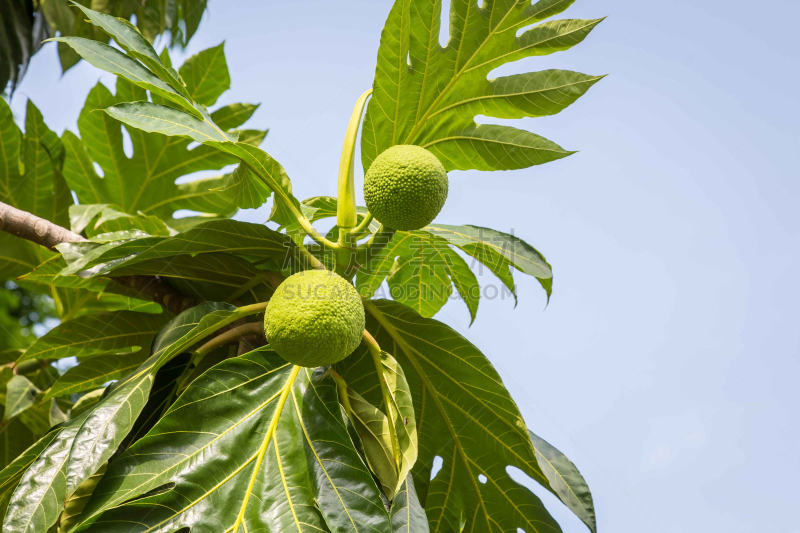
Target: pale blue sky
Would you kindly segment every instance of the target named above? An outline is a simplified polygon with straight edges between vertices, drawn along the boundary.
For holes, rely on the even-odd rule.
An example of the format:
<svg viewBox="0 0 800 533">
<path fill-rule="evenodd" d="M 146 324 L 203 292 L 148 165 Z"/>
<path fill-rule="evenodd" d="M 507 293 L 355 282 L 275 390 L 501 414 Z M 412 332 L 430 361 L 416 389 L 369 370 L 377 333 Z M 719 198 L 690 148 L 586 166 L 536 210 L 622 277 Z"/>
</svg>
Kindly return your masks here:
<svg viewBox="0 0 800 533">
<path fill-rule="evenodd" d="M 506 173 L 451 172 L 449 200 L 438 221 L 481 225 L 515 233 L 545 254 L 555 271 L 554 294 L 548 308 L 536 281 L 517 275 L 521 302 L 483 300 L 473 327 L 461 302 L 449 303 L 438 317 L 462 332 L 492 359 L 515 398 L 530 428 L 566 453 L 578 465 L 593 490 L 601 532 L 753 532 L 797 530 L 800 352 L 800 267 L 800 110 L 796 20 L 800 17 L 800 2 L 775 0 L 756 14 L 752 1 L 580 0 L 563 16 L 582 19 L 610 15 L 583 44 L 570 51 L 502 67 L 497 75 L 553 67 L 609 75 L 576 104 L 558 116 L 524 121 L 525 126 L 580 154 L 542 167 Z M 390 1 L 212 1 L 189 51 L 193 53 L 224 40 L 234 87 L 220 102 L 263 102 L 252 123 L 271 130 L 264 148 L 285 165 L 299 197 L 334 193 L 342 135 L 355 100 L 371 83 L 379 35 Z M 31 96 L 53 129 L 73 128 L 88 89 L 99 79 L 111 79 L 83 63 L 59 79 L 51 44 L 35 58 L 12 103 L 18 113 Z M 546 493 L 542 499 L 568 532 L 584 531 L 583 526 Z M 241 213 L 242 220 L 264 221 L 263 211 Z"/>
</svg>

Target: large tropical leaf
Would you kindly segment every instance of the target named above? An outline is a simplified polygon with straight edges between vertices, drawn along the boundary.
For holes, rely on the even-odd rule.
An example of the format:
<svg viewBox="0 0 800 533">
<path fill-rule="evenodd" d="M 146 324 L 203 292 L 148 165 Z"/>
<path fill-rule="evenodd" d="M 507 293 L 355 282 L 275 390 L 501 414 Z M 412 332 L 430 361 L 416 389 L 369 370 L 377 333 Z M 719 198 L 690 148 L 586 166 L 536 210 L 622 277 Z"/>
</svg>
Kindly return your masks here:
<svg viewBox="0 0 800 533">
<path fill-rule="evenodd" d="M 118 380 L 128 375 L 141 366 L 149 356 L 149 350 L 137 351 L 139 352 L 95 356 L 81 361 L 78 365 L 71 368 L 63 375 L 59 377 L 50 389 L 45 394 L 43 401 L 58 397 L 86 391 L 97 388 L 108 382 Z"/>
<path fill-rule="evenodd" d="M 7 507 L 12 495 L 25 471 L 40 455 L 58 435 L 61 430 L 57 429 L 50 432 L 21 452 L 15 455 L 13 460 L 3 465 L 4 468 L 0 472 L 0 518 L 5 516 Z M 15 432 L 14 437 L 17 444 L 23 444 L 24 433 L 19 432 Z M 6 441 L 6 446 L 10 443 Z"/>
<path fill-rule="evenodd" d="M 388 281 L 389 295 L 395 300 L 409 306 L 423 317 L 433 317 L 452 296 L 452 286 L 456 287 L 459 297 L 467 306 L 473 322 L 476 316 L 481 289 L 474 271 L 480 272 L 476 260 L 496 275 L 516 299 L 516 291 L 512 274 L 513 268 L 537 278 L 549 297 L 552 289 L 552 269 L 543 256 L 529 244 L 513 235 L 486 228 L 471 226 L 430 225 L 419 231 L 396 233 L 385 247 L 367 257 L 356 279 L 356 285 L 363 297 L 367 298 L 381 294 L 383 280 Z M 474 258 L 473 265 L 469 264 L 453 249 L 457 249 Z"/>
<path fill-rule="evenodd" d="M 237 163 L 239 159 L 204 145 L 190 148 L 191 139 L 168 137 L 134 128 L 127 128 L 133 147 L 133 154 L 130 158 L 125 154 L 121 123 L 108 114 L 95 112 L 118 103 L 146 99 L 145 91 L 118 77 L 116 96 L 100 83 L 91 91 L 78 120 L 82 141 L 69 131 L 64 134 L 64 141 L 67 151 L 64 175 L 83 204 L 112 204 L 124 213 L 154 215 L 169 223 L 175 211 L 185 209 L 218 216 L 228 216 L 239 208 L 229 195 L 214 190 L 223 184 L 224 178 L 208 178 L 176 184 L 176 179 L 198 171 L 215 170 Z M 97 162 L 103 172 L 103 177 L 98 176 L 92 163 Z"/>
<path fill-rule="evenodd" d="M 147 350 L 156 334 L 166 322 L 163 316 L 126 311 L 119 312 L 84 316 L 62 323 L 40 338 L 19 358 L 19 362 L 35 359 L 59 359 L 72 356 L 81 357 L 100 354 L 110 354 L 137 347 Z"/>
<path fill-rule="evenodd" d="M 264 348 L 221 363 L 196 380 L 148 434 L 112 463 L 83 514 L 84 523 L 75 531 L 174 531 L 186 526 L 196 531 L 392 531 L 378 490 L 350 440 L 338 406 L 336 384 L 325 369 L 314 371 L 289 365 Z M 178 455 L 171 452 L 177 447 L 188 452 Z"/>
<path fill-rule="evenodd" d="M 558 530 L 558 526 L 537 497 L 509 476 L 507 466 L 515 466 L 551 491 L 548 478 L 543 472 L 518 409 L 488 359 L 475 347 L 449 327 L 434 320 L 423 318 L 406 306 L 392 301 L 374 300 L 367 304 L 368 317 L 367 328 L 375 337 L 383 349 L 392 353 L 402 366 L 411 389 L 419 434 L 419 457 L 412 471 L 415 486 L 433 530 L 442 532 L 483 531 L 489 532 Z M 342 374 L 355 389 L 371 402 L 379 401 L 379 392 L 362 377 L 370 373 L 366 360 L 354 357 L 343 361 Z M 442 468 L 431 481 L 434 458 L 438 456 L 443 460 Z"/>
<path fill-rule="evenodd" d="M 78 417 L 68 421 L 57 436 L 27 470 L 11 498 L 3 528 L 22 533 L 44 532 L 54 524 L 69 497 L 108 460 L 130 431 L 146 403 L 157 370 L 172 358 L 185 351 L 210 334 L 242 316 L 234 307 L 224 304 L 204 303 L 177 316 L 159 334 L 152 344 L 153 355 L 133 373 L 97 403 Z"/>
<path fill-rule="evenodd" d="M 473 321 L 477 311 L 480 289 L 476 277 L 462 257 L 453 251 L 445 240 L 424 231 L 397 232 L 389 243 L 376 254 L 367 258 L 365 268 L 359 271 L 356 285 L 362 297 L 372 297 L 387 277 L 390 293 L 393 299 L 407 305 L 425 317 L 433 317 L 449 299 L 454 285 L 468 308 Z"/>
<path fill-rule="evenodd" d="M 552 290 L 552 268 L 543 255 L 529 244 L 514 235 L 487 228 L 469 225 L 463 226 L 454 226 L 439 224 L 431 224 L 425 228 L 425 231 L 442 238 L 488 268 L 516 295 L 511 267 L 537 279 L 545 290 L 549 300 Z"/>
<path fill-rule="evenodd" d="M 187 95 L 177 87 L 179 81 L 173 73 L 159 66 L 150 51 L 137 45 L 131 33 L 132 28 L 98 16 L 90 10 L 84 9 L 94 24 L 107 29 L 123 49 L 136 51 L 124 58 L 137 66 L 121 67 L 121 57 L 114 51 L 83 47 L 81 42 L 70 39 L 64 41 L 76 45 L 75 49 L 96 66 L 119 76 L 140 87 L 158 85 L 157 79 L 173 90 L 166 99 L 155 94 L 152 102 L 131 92 L 117 102 L 109 102 L 103 106 L 108 116 L 143 132 L 180 137 L 188 145 L 191 140 L 204 144 L 203 149 L 217 148 L 221 153 L 219 157 L 232 157 L 241 162 L 240 169 L 221 185 L 222 198 L 235 198 L 249 208 L 264 202 L 269 194 L 274 193 L 276 202 L 272 218 L 284 226 L 292 221 L 291 215 L 302 215 L 299 201 L 292 194 L 291 184 L 283 168 L 265 152 L 256 147 L 264 137 L 253 131 L 243 131 L 241 137 L 237 131 L 226 132 L 216 123 L 203 104 L 214 101 L 228 86 L 229 78 L 221 47 L 203 52 L 188 61 L 181 73 L 186 76 Z M 174 99 L 172 93 L 181 92 L 194 107 L 187 109 L 184 101 Z M 216 115 L 224 121 L 231 119 L 231 114 L 227 112 Z M 164 105 L 170 102 L 181 109 Z"/>
<path fill-rule="evenodd" d="M 438 0 L 396 0 L 382 33 L 373 91 L 364 123 L 361 148 L 363 165 L 366 170 L 376 156 L 389 147 L 398 144 L 414 144 L 430 149 L 448 169 L 502 170 L 523 168 L 565 157 L 571 153 L 548 140 L 527 131 L 505 126 L 477 124 L 474 117 L 481 115 L 504 119 L 551 115 L 560 112 L 588 90 L 600 77 L 565 71 L 552 70 L 487 79 L 491 71 L 504 64 L 531 56 L 548 54 L 567 49 L 582 41 L 601 20 L 559 20 L 537 24 L 565 10 L 575 0 L 540 0 L 534 3 L 516 0 L 475 1 L 453 0 L 450 5 L 449 41 L 443 48 L 439 42 L 442 1 Z"/>
<path fill-rule="evenodd" d="M 64 149 L 60 140 L 44 123 L 41 113 L 30 100 L 27 105 L 24 136 L 14 122 L 12 112 L 6 101 L 0 98 L 0 201 L 63 226 L 68 224 L 67 210 L 72 201 L 69 191 L 60 171 L 64 156 Z M 0 277 L 8 279 L 29 271 L 52 254 L 39 246 L 17 238 L 7 233 L 0 233 Z"/>
<path fill-rule="evenodd" d="M 183 255 L 214 254 L 228 254 L 266 261 L 282 262 L 295 253 L 296 248 L 288 237 L 262 225 L 230 220 L 218 220 L 199 224 L 187 231 L 169 238 L 140 236 L 134 239 L 124 239 L 100 245 L 81 243 L 64 243 L 58 247 L 64 254 L 75 253 L 69 265 L 61 273 L 69 275 L 91 267 L 91 274 L 101 276 L 124 268 L 128 273 L 141 272 L 150 267 L 142 263 Z"/>
</svg>

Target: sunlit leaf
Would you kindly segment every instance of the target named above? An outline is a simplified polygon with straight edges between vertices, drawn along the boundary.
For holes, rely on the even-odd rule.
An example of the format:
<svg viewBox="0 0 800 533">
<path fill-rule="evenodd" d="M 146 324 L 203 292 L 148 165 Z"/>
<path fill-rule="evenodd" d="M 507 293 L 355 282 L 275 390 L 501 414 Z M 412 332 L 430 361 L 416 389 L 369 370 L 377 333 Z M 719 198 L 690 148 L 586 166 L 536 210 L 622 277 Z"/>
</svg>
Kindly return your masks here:
<svg viewBox="0 0 800 533">
<path fill-rule="evenodd" d="M 391 531 L 379 493 L 351 442 L 339 412 L 335 384 L 325 370 L 301 369 L 295 380 L 292 367 L 268 351 L 260 350 L 221 363 L 194 382 L 145 438 L 136 443 L 112 465 L 86 509 L 83 524 L 77 531 L 173 531 L 187 526 L 194 529 L 256 531 Z M 177 456 L 169 451 L 191 442 L 191 452 Z M 219 461 L 203 460 L 213 452 Z M 160 457 L 156 463 L 141 459 L 147 457 Z M 281 397 L 287 398 L 281 410 Z"/>
<path fill-rule="evenodd" d="M 39 391 L 35 385 L 23 375 L 15 375 L 6 385 L 7 390 L 5 399 L 4 422 L 8 421 L 33 405 L 36 396 Z"/>
<path fill-rule="evenodd" d="M 121 379 L 140 367 L 149 355 L 149 349 L 129 354 L 115 354 L 95 356 L 82 361 L 76 366 L 68 370 L 63 376 L 59 377 L 53 385 L 47 392 L 43 400 L 80 392 L 96 388 L 110 381 Z"/>
<path fill-rule="evenodd" d="M 230 78 L 224 52 L 224 42 L 219 45 L 202 51 L 188 58 L 180 68 L 179 73 L 184 81 L 191 97 L 195 102 L 207 106 L 211 106 L 216 102 L 220 95 L 230 88 Z"/>
<path fill-rule="evenodd" d="M 587 525 L 591 531 L 596 532 L 596 519 L 592 495 L 585 480 L 574 464 L 557 449 L 533 433 L 529 431 L 539 465 L 549 481 L 551 489 L 567 507 Z"/>
<path fill-rule="evenodd" d="M 182 109 L 196 120 L 202 120 L 202 114 L 182 95 L 172 87 L 156 76 L 139 62 L 116 49 L 106 44 L 94 40 L 77 37 L 57 37 L 52 40 L 67 44 L 75 50 L 81 57 L 94 66 L 124 78 L 141 88 L 165 98 Z"/>
<path fill-rule="evenodd" d="M 392 533 L 426 533 L 430 531 L 429 525 L 425 511 L 418 498 L 415 490 L 412 476 L 409 475 L 405 484 L 392 502 L 390 512 L 392 523 Z"/>
<path fill-rule="evenodd" d="M 442 1 L 398 0 L 391 10 L 382 35 L 372 96 L 365 119 L 361 144 L 363 165 L 366 170 L 378 154 L 396 144 L 414 144 L 427 148 L 441 160 L 447 170 L 459 169 L 502 170 L 523 168 L 562 158 L 573 153 L 535 134 L 508 126 L 477 124 L 474 118 L 479 115 L 505 119 L 550 115 L 559 112 L 585 93 L 601 77 L 554 70 L 487 79 L 491 71 L 506 63 L 532 56 L 549 54 L 570 48 L 584 39 L 601 20 L 559 20 L 537 24 L 565 10 L 575 0 L 541 0 L 536 3 L 504 1 L 482 3 L 463 0 L 453 0 L 450 4 L 449 40 L 444 47 L 439 44 Z"/>
<path fill-rule="evenodd" d="M 433 531 L 514 531 L 518 528 L 528 531 L 538 531 L 545 527 L 557 530 L 558 526 L 535 495 L 510 477 L 507 471 L 508 465 L 518 468 L 546 487 L 549 481 L 540 468 L 526 428 L 518 409 L 488 359 L 464 338 L 442 323 L 421 317 L 408 307 L 392 301 L 374 300 L 367 304 L 368 318 L 367 329 L 373 334 L 383 349 L 393 354 L 403 368 L 411 390 L 419 434 L 419 457 L 412 471 L 416 489 Z M 345 376 L 366 374 L 365 364 L 354 361 L 355 365 L 346 372 Z M 440 471 L 432 481 L 431 471 L 436 455 L 444 460 Z M 373 390 L 364 392 L 366 398 L 375 403 L 379 392 Z"/>
<path fill-rule="evenodd" d="M 72 201 L 67 185 L 59 170 L 64 157 L 64 148 L 57 135 L 47 128 L 40 112 L 30 100 L 27 104 L 24 136 L 14 122 L 12 112 L 6 101 L 0 98 L 0 201 L 66 227 L 68 223 L 67 210 Z M 23 274 L 52 254 L 39 246 L 17 238 L 7 233 L 0 233 L 0 276 L 7 279 Z"/>
<path fill-rule="evenodd" d="M 387 277 L 392 298 L 409 306 L 425 317 L 433 317 L 449 299 L 454 285 L 462 299 L 467 305 L 473 320 L 477 311 L 480 290 L 476 277 L 462 257 L 455 253 L 444 239 L 424 231 L 397 232 L 389 243 L 376 254 L 367 257 L 364 268 L 358 272 L 356 285 L 362 297 L 372 297 Z"/>
<path fill-rule="evenodd" d="M 19 362 L 35 359 L 59 359 L 72 356 L 85 357 L 94 354 L 114 353 L 133 347 L 148 348 L 154 337 L 166 321 L 162 316 L 125 311 L 85 316 L 58 325 L 31 345 L 20 358 Z"/>
</svg>

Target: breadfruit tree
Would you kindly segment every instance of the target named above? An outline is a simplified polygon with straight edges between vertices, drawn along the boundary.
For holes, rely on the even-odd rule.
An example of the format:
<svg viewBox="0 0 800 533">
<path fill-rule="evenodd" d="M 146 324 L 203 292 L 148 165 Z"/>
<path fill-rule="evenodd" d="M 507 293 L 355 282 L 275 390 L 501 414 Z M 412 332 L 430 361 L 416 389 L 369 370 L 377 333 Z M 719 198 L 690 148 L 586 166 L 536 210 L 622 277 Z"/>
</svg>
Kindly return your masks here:
<svg viewBox="0 0 800 533">
<path fill-rule="evenodd" d="M 574 0 L 451 1 L 448 44 L 440 46 L 441 0 L 396 0 L 382 32 L 373 86 L 357 101 L 344 137 L 337 197 L 296 198 L 284 167 L 259 147 L 267 132 L 242 127 L 258 107 L 253 104 L 215 105 L 231 82 L 222 46 L 200 52 L 175 69 L 166 50 L 158 55 L 144 34 L 127 21 L 76 4 L 74 13 L 117 44 L 65 34 L 54 39 L 93 65 L 118 76 L 114 89 L 98 84 L 89 95 L 74 132 L 52 133 L 31 101 L 21 128 L 0 99 L 0 273 L 23 288 L 50 297 L 61 323 L 23 348 L 0 352 L 3 425 L 0 429 L 0 510 L 4 530 L 22 533 L 73 532 L 501 532 L 561 530 L 538 497 L 508 474 L 512 466 L 555 495 L 594 532 L 597 524 L 589 487 L 572 462 L 529 429 L 487 355 L 435 317 L 455 289 L 475 321 L 480 301 L 479 281 L 468 260 L 485 267 L 512 292 L 515 273 L 536 277 L 550 299 L 553 272 L 542 254 L 520 238 L 488 228 L 434 222 L 447 196 L 449 170 L 517 170 L 565 157 L 573 153 L 525 129 L 475 123 L 476 115 L 508 119 L 558 114 L 602 77 L 554 69 L 489 79 L 492 69 L 523 58 L 566 50 L 581 42 L 600 20 L 553 19 Z M 269 224 L 252 224 L 231 219 L 237 210 L 270 203 L 272 208 Z M 354 155 L 359 131 L 366 207 L 355 205 Z M 232 173 L 194 181 L 176 180 L 199 170 L 219 170 L 233 165 Z M 124 153 L 123 130 L 129 135 L 134 153 Z M 381 286 L 390 288 L 391 299 L 376 296 Z M 324 219 L 334 228 L 322 233 L 317 222 Z M 197 216 L 177 217 L 178 210 L 193 210 Z"/>
</svg>

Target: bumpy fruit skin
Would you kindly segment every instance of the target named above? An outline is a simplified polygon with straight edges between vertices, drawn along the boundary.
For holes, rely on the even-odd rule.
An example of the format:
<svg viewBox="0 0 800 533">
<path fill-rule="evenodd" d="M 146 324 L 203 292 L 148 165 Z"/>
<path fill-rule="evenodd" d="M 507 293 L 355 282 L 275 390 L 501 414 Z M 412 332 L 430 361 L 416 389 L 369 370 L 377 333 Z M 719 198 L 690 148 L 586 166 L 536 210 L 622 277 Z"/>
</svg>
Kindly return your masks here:
<svg viewBox="0 0 800 533">
<path fill-rule="evenodd" d="M 405 231 L 418 230 L 431 223 L 444 206 L 448 192 L 448 179 L 446 171 L 441 162 L 429 150 L 413 145 L 399 145 L 388 148 L 375 159 L 365 175 L 364 188 L 364 195 L 367 207 L 374 218 L 388 228 Z"/>
<path fill-rule="evenodd" d="M 271 347 L 283 358 L 293 364 L 305 367 L 315 367 L 333 364 L 350 355 L 360 344 L 365 324 L 365 311 L 359 295 L 355 288 L 344 279 L 331 271 L 319 270 L 310 270 L 297 273 L 289 277 L 277 288 L 266 309 L 264 325 L 265 333 Z"/>
</svg>

